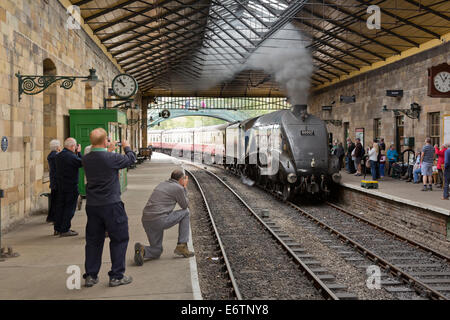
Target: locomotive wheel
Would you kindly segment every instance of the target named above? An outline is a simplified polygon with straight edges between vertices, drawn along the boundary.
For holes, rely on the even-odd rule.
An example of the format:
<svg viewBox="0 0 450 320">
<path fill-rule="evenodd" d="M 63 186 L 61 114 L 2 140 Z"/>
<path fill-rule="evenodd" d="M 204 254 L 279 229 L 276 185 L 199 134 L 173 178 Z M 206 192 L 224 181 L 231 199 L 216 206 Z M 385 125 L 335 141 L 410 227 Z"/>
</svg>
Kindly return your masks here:
<svg viewBox="0 0 450 320">
<path fill-rule="evenodd" d="M 283 188 L 283 192 L 282 195 L 283 201 L 288 201 L 292 200 L 294 193 L 294 188 L 289 184 L 285 184 Z"/>
</svg>

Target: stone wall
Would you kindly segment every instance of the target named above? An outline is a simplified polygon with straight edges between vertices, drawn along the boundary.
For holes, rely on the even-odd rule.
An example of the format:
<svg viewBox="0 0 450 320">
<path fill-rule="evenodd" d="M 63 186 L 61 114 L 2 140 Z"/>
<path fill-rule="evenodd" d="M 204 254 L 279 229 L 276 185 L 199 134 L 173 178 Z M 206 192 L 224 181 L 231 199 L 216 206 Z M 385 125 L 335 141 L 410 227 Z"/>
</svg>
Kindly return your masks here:
<svg viewBox="0 0 450 320">
<path fill-rule="evenodd" d="M 5 197 L 1 203 L 2 221 L 2 229 L 8 228 L 31 214 L 47 210 L 47 198 L 39 197 L 39 193 L 48 191 L 48 174 L 45 167 L 45 159 L 48 152 L 48 142 L 52 137 L 63 141 L 69 134 L 68 110 L 79 108 L 98 108 L 103 106 L 103 99 L 114 76 L 119 73 L 118 68 L 108 59 L 104 53 L 83 30 L 67 30 L 65 26 L 68 16 L 65 9 L 58 0 L 1 0 L 0 5 L 0 137 L 5 136 L 10 140 L 7 152 L 0 151 L 0 188 L 5 190 Z M 48 64 L 55 66 L 55 70 L 49 70 L 59 75 L 88 76 L 90 68 L 96 68 L 98 77 L 104 81 L 90 90 L 79 78 L 70 90 L 65 90 L 56 85 L 37 95 L 22 95 L 22 100 L 18 101 L 18 82 L 15 74 L 19 72 L 26 75 L 42 75 L 43 71 L 49 72 Z M 48 67 L 44 70 L 44 60 Z M 139 141 L 133 142 L 138 147 Z"/>
<path fill-rule="evenodd" d="M 448 242 L 450 237 L 447 233 L 447 225 L 450 224 L 450 218 L 444 214 L 426 209 L 394 201 L 368 193 L 355 190 L 345 187 L 341 187 L 338 195 L 337 204 L 375 223 L 382 226 L 395 231 L 407 238 L 414 239 L 438 250 L 448 252 Z"/>
<path fill-rule="evenodd" d="M 382 108 L 385 104 L 388 108 L 409 109 L 411 103 L 415 102 L 422 106 L 422 112 L 419 121 L 405 117 L 404 135 L 408 137 L 415 137 L 415 149 L 422 147 L 424 139 L 429 135 L 428 112 L 440 112 L 441 117 L 445 114 L 450 114 L 450 99 L 428 97 L 428 68 L 445 62 L 450 63 L 450 43 L 447 42 L 431 49 L 380 68 L 354 77 L 312 93 L 308 103 L 310 112 L 319 116 L 323 119 L 334 119 L 349 123 L 349 130 L 350 136 L 354 142 L 356 128 L 364 128 L 365 134 L 365 147 L 374 139 L 374 119 L 381 118 L 381 129 L 380 136 L 385 138 L 386 145 L 395 144 L 395 118 L 392 111 L 383 112 Z M 328 123 L 328 130 L 333 133 L 333 139 L 344 141 L 344 126 L 336 126 Z M 397 90 L 402 88 L 404 92 L 403 98 L 386 97 L 386 90 Z M 348 96 L 356 95 L 356 103 L 342 103 L 338 100 L 341 95 Z M 322 111 L 322 106 L 329 105 L 335 100 L 332 111 Z"/>
</svg>

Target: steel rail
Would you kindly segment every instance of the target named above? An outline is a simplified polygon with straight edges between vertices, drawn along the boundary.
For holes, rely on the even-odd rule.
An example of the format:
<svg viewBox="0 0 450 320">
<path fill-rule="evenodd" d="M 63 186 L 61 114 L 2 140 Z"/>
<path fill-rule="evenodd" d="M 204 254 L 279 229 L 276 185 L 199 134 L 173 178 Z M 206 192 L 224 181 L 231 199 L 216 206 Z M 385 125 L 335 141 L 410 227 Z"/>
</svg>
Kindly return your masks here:
<svg viewBox="0 0 450 320">
<path fill-rule="evenodd" d="M 269 225 L 265 223 L 249 205 L 225 182 L 219 177 L 215 174 L 209 171 L 194 165 L 198 168 L 206 172 L 210 175 L 214 177 L 226 187 L 229 191 L 233 193 L 236 197 L 252 214 L 277 241 L 289 254 L 294 261 L 299 265 L 302 270 L 302 272 L 313 284 L 322 296 L 323 296 L 327 299 L 340 300 L 337 295 L 332 292 L 319 278 L 294 252 L 270 227 Z"/>
<path fill-rule="evenodd" d="M 194 179 L 196 185 L 200 191 L 205 205 L 207 209 L 212 226 L 222 254 L 226 267 L 232 286 L 235 295 L 238 300 L 243 300 L 243 299 L 236 281 L 223 245 L 218 231 L 214 220 L 212 214 L 210 207 L 203 190 L 199 182 L 193 173 L 187 169 L 183 169 Z"/>
<path fill-rule="evenodd" d="M 382 267 L 388 272 L 404 281 L 408 285 L 412 287 L 417 293 L 426 293 L 428 297 L 438 300 L 448 300 L 448 298 L 410 274 L 397 267 L 392 263 L 384 259 L 365 247 L 361 244 L 335 229 L 327 224 L 291 202 L 286 201 L 286 203 L 317 224 L 329 230 L 330 232 L 335 234 L 346 242 L 351 244 L 365 256 Z"/>
<path fill-rule="evenodd" d="M 390 272 L 394 276 L 400 279 L 409 286 L 411 286 L 416 292 L 425 294 L 432 299 L 441 300 L 448 300 L 448 298 L 442 294 L 408 273 L 395 266 L 396 265 L 384 259 L 354 240 L 342 233 L 327 224 L 291 202 L 282 200 L 279 194 L 258 185 L 262 189 L 274 195 L 276 198 L 292 207 L 317 224 L 329 230 L 330 232 L 335 234 L 346 242 L 351 244 L 365 256 L 385 269 L 386 272 Z M 422 245 L 399 235 L 394 232 L 374 224 L 369 221 L 364 221 L 365 219 L 356 216 L 357 218 L 362 220 L 381 230 L 383 230 L 404 241 L 429 251 L 439 257 L 448 261 L 448 257 Z M 335 208 L 346 213 L 344 209 L 340 208 Z M 337 207 L 334 204 L 333 207 Z M 232 173 L 237 174 L 232 171 Z"/>
<path fill-rule="evenodd" d="M 420 248 L 440 258 L 450 262 L 450 257 L 443 254 L 433 249 L 415 241 L 402 236 L 395 232 L 385 227 L 379 225 L 365 218 L 359 216 L 335 204 L 330 202 L 325 203 L 335 209 L 353 217 L 360 221 L 370 225 L 376 229 L 377 229 L 403 241 L 417 248 Z"/>
</svg>

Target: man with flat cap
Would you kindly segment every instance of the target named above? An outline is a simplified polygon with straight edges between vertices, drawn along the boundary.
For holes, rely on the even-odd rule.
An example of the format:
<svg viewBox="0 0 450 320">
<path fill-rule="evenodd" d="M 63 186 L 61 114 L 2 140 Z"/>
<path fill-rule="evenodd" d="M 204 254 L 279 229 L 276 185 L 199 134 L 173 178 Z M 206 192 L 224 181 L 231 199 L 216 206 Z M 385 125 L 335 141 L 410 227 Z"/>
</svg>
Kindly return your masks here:
<svg viewBox="0 0 450 320">
<path fill-rule="evenodd" d="M 158 259 L 161 255 L 163 250 L 162 243 L 164 230 L 168 229 L 177 224 L 179 225 L 178 243 L 174 251 L 175 254 L 185 257 L 186 258 L 191 257 L 195 254 L 187 249 L 187 244 L 189 237 L 189 231 L 190 227 L 188 203 L 187 190 L 188 178 L 183 171 L 178 169 L 172 172 L 170 179 L 159 184 L 154 190 L 143 211 L 142 222 L 150 244 L 149 246 L 145 246 L 139 243 L 135 243 L 135 256 L 134 258 L 136 265 L 142 266 L 145 259 Z M 180 205 L 181 209 L 174 211 L 176 204 Z"/>
<path fill-rule="evenodd" d="M 84 277 L 86 287 L 91 287 L 98 283 L 98 274 L 100 269 L 105 236 L 107 231 L 110 239 L 110 253 L 112 265 L 109 275 L 109 286 L 114 287 L 131 283 L 133 278 L 125 275 L 125 257 L 129 239 L 128 224 L 128 218 L 126 214 L 124 204 L 121 200 L 121 195 L 119 179 L 119 170 L 128 167 L 135 162 L 136 157 L 127 141 L 122 142 L 125 155 L 113 152 L 116 148 L 116 141 L 109 142 L 106 131 L 102 128 L 97 128 L 90 133 L 91 149 L 82 159 L 87 181 L 86 190 L 86 211 L 87 215 L 85 256 L 85 271 Z"/>
</svg>

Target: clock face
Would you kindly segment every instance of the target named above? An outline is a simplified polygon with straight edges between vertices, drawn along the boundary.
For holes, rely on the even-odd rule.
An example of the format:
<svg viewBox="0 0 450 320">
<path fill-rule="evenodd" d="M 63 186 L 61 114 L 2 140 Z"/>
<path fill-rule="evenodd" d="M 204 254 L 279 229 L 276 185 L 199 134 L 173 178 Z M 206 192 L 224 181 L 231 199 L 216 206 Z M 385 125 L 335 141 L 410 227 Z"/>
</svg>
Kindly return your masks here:
<svg viewBox="0 0 450 320">
<path fill-rule="evenodd" d="M 450 92 L 450 73 L 445 71 L 443 71 L 436 74 L 433 80 L 434 86 L 439 92 L 445 93 Z"/>
<path fill-rule="evenodd" d="M 136 81 L 131 75 L 125 74 L 119 74 L 119 75 L 115 77 L 112 83 L 112 88 L 116 96 L 118 96 L 122 98 L 126 98 L 130 97 L 136 93 L 137 92 L 137 88 L 138 86 Z"/>
</svg>

